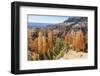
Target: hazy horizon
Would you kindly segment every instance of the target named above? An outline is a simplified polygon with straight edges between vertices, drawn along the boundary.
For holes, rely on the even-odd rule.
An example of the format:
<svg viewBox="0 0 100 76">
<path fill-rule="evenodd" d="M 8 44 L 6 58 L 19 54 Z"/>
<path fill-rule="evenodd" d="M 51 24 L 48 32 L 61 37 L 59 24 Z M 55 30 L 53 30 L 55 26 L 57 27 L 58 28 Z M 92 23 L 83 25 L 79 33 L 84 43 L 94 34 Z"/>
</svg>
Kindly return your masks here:
<svg viewBox="0 0 100 76">
<path fill-rule="evenodd" d="M 63 22 L 63 21 L 68 19 L 70 17 L 68 16 L 53 16 L 41 15 L 28 15 L 28 23 L 49 23 L 54 24 Z"/>
</svg>

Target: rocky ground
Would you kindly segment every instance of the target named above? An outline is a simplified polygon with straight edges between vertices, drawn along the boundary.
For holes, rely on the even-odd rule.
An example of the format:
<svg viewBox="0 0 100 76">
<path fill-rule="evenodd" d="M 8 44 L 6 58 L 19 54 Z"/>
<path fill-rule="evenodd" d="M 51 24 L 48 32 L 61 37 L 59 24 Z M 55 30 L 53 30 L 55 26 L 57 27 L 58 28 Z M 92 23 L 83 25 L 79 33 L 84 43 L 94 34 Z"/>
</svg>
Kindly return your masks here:
<svg viewBox="0 0 100 76">
<path fill-rule="evenodd" d="M 60 59 L 84 59 L 88 58 L 88 57 L 87 53 L 83 52 L 79 52 L 71 50 L 68 51 L 68 52 L 64 54 L 64 56 Z"/>
</svg>

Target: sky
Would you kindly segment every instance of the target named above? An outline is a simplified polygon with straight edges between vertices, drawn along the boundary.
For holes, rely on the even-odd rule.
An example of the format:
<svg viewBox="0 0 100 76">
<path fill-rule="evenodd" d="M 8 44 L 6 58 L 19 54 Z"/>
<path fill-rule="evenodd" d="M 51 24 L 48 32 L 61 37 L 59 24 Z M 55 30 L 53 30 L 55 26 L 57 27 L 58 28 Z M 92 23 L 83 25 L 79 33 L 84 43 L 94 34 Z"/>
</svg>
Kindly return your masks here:
<svg viewBox="0 0 100 76">
<path fill-rule="evenodd" d="M 45 15 L 47 16 L 43 15 L 28 15 L 28 22 L 31 23 L 35 23 L 33 22 L 38 23 L 59 23 L 63 22 L 63 21 L 68 19 L 68 17 L 66 16 L 49 16 Z"/>
</svg>

